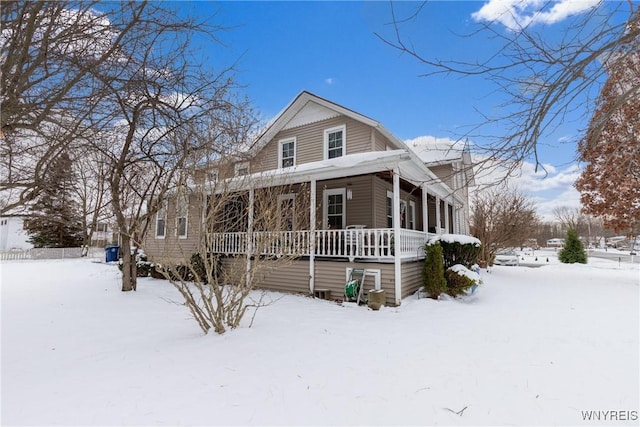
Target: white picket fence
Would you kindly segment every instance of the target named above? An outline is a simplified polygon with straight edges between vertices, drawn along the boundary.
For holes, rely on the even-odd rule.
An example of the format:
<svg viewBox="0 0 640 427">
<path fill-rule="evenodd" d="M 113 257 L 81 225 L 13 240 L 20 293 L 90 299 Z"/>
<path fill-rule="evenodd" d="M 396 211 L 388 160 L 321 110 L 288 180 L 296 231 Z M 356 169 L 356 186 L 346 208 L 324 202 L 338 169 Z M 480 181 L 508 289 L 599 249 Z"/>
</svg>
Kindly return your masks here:
<svg viewBox="0 0 640 427">
<path fill-rule="evenodd" d="M 83 253 L 83 248 L 32 248 L 34 249 L 18 250 L 13 250 L 5 252 L 0 252 L 0 261 L 19 260 L 31 260 L 54 259 L 64 259 L 81 258 Z M 88 248 L 87 253 L 87 257 L 92 258 L 105 258 L 105 252 L 103 248 Z"/>
</svg>

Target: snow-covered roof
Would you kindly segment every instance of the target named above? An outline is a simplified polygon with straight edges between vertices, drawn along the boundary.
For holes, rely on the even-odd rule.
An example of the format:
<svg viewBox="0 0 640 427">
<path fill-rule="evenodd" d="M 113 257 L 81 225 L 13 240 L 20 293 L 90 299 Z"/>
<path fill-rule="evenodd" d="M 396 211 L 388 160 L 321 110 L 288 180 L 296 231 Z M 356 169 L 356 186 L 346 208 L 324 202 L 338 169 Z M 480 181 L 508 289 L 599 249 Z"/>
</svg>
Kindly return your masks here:
<svg viewBox="0 0 640 427">
<path fill-rule="evenodd" d="M 429 165 L 437 164 L 450 163 L 456 161 L 462 161 L 465 148 L 464 142 L 452 140 L 448 138 L 439 138 L 432 136 L 422 136 L 417 138 L 407 140 L 403 143 L 408 147 L 425 163 Z"/>
<path fill-rule="evenodd" d="M 415 161 L 407 149 L 392 150 L 358 153 L 325 160 L 300 164 L 292 167 L 259 172 L 248 175 L 231 178 L 225 182 L 225 185 L 218 185 L 214 191 L 236 191 L 247 189 L 252 186 L 275 186 L 308 182 L 312 179 L 323 180 L 392 170 L 396 169 L 401 170 L 402 177 L 418 185 L 424 182 L 428 169 L 424 164 Z M 439 182 L 429 186 L 431 192 L 443 198 L 451 194 L 451 189 L 443 183 Z"/>
</svg>

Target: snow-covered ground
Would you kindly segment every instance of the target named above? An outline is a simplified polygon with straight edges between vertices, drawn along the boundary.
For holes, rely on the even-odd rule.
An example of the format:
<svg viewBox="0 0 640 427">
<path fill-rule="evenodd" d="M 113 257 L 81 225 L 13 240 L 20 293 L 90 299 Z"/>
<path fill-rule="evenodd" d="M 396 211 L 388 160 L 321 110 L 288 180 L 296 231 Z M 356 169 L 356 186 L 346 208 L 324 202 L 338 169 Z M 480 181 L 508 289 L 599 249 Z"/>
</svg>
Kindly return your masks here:
<svg viewBox="0 0 640 427">
<path fill-rule="evenodd" d="M 83 260 L 6 262 L 0 265 L 2 318 L 1 425 L 9 425 L 435 425 L 639 425 L 639 266 L 592 258 L 589 265 L 559 265 L 553 252 L 536 252 L 541 268 L 501 267 L 482 273 L 484 283 L 472 299 L 435 301 L 410 297 L 400 307 L 376 311 L 297 296 L 271 293 L 274 303 L 258 311 L 253 327 L 244 327 L 221 336 L 202 336 L 185 307 L 170 302 L 180 300 L 176 291 L 165 280 L 141 279 L 137 293 L 121 293 L 117 267 Z"/>
</svg>

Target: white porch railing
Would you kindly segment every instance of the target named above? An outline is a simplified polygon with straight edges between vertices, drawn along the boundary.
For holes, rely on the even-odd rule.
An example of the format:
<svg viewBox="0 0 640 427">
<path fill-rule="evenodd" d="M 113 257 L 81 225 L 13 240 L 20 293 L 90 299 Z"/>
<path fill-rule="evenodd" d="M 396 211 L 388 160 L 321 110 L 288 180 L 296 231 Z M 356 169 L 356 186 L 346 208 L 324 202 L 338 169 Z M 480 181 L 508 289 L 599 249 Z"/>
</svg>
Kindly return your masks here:
<svg viewBox="0 0 640 427">
<path fill-rule="evenodd" d="M 424 258 L 424 244 L 433 234 L 415 230 L 401 229 L 398 240 L 394 235 L 393 229 L 342 229 L 338 230 L 316 230 L 315 233 L 308 230 L 296 231 L 262 231 L 252 233 L 251 241 L 252 253 L 256 255 L 277 256 L 305 256 L 310 255 L 313 241 L 316 256 L 325 257 L 375 259 L 393 259 L 397 249 L 401 258 L 411 258 L 420 259 Z M 248 253 L 248 233 L 244 232 L 213 233 L 209 239 L 212 252 L 229 255 Z"/>
</svg>

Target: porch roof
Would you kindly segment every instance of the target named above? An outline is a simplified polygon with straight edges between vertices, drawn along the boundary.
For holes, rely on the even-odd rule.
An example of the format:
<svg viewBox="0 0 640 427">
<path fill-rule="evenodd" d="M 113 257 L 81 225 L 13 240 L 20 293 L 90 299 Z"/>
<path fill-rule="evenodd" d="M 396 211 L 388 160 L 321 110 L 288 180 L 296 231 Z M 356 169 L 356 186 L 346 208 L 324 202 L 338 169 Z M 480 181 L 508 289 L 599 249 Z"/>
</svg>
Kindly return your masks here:
<svg viewBox="0 0 640 427">
<path fill-rule="evenodd" d="M 361 153 L 353 154 L 331 159 L 301 164 L 292 167 L 261 172 L 225 180 L 224 185 L 218 185 L 209 190 L 214 192 L 237 191 L 247 190 L 252 187 L 256 188 L 295 184 L 309 182 L 313 179 L 318 181 L 392 170 L 398 169 L 400 177 L 418 186 L 426 182 L 430 183 L 429 188 L 430 192 L 444 198 L 453 194 L 452 190 L 438 179 L 424 164 L 415 162 L 412 155 L 405 149 L 391 150 Z"/>
</svg>

